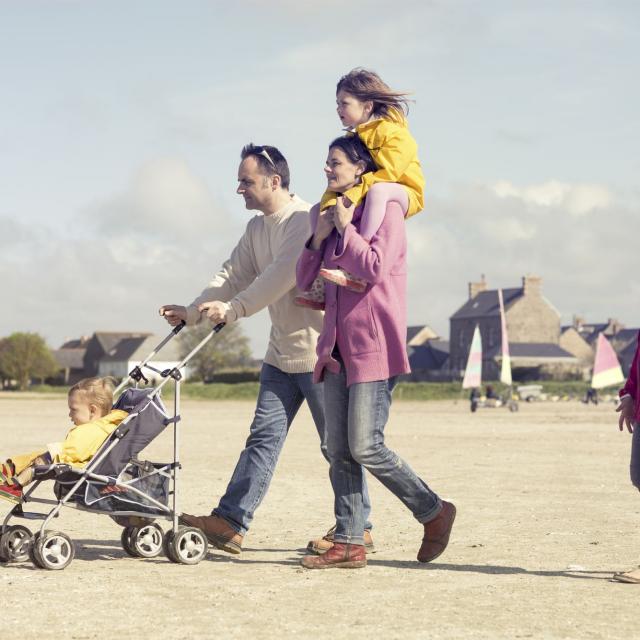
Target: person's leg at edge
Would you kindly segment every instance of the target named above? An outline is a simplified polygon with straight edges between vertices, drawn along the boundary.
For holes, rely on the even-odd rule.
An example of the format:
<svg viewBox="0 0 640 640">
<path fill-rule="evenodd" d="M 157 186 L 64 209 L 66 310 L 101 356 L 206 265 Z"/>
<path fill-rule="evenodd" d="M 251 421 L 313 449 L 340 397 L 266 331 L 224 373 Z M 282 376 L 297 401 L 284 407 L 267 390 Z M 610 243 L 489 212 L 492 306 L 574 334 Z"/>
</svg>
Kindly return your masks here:
<svg viewBox="0 0 640 640">
<path fill-rule="evenodd" d="M 314 384 L 312 380 L 312 373 L 307 374 L 295 374 L 298 381 L 299 387 L 307 402 L 321 442 L 321 451 L 326 460 L 330 463 L 327 451 L 324 406 L 323 383 Z M 368 554 L 375 551 L 370 533 L 373 527 L 370 519 L 371 507 L 366 476 L 363 472 L 363 489 L 362 493 L 365 524 L 365 543 Z M 335 527 L 333 525 L 324 536 L 310 541 L 307 545 L 307 550 L 316 553 L 323 553 L 332 546 Z"/>
<path fill-rule="evenodd" d="M 630 478 L 633 485 L 640 491 L 640 423 L 633 423 L 633 429 L 630 462 Z M 635 584 L 640 584 L 640 567 L 636 567 L 628 571 L 617 573 L 613 576 L 616 581 Z"/>
<path fill-rule="evenodd" d="M 242 540 L 248 529 L 257 508 L 266 494 L 290 426 L 303 400 L 303 396 L 292 375 L 268 364 L 262 364 L 259 393 L 253 421 L 250 428 L 250 433 L 225 492 L 218 505 L 208 517 L 199 517 L 182 514 L 180 522 L 203 529 L 210 543 L 219 548 L 232 553 L 240 553 Z"/>
<path fill-rule="evenodd" d="M 326 438 L 330 467 L 330 479 L 334 494 L 334 505 L 336 524 L 333 546 L 322 555 L 305 557 L 302 561 L 303 566 L 310 569 L 339 568 L 360 568 L 366 566 L 366 557 L 364 543 L 364 518 L 362 489 L 363 469 L 350 455 L 348 438 L 348 420 L 349 390 L 346 385 L 346 375 L 342 366 L 340 373 L 336 374 L 326 371 L 324 385 Z"/>
<path fill-rule="evenodd" d="M 350 387 L 351 396 L 349 407 L 349 441 L 353 458 L 366 468 L 410 510 L 418 522 L 424 525 L 424 539 L 418 555 L 420 562 L 428 562 L 441 554 L 447 546 L 450 532 L 455 518 L 455 507 L 451 503 L 441 500 L 415 473 L 408 464 L 384 444 L 384 429 L 388 420 L 393 388 L 397 379 L 392 378 L 388 380 L 355 384 Z"/>
</svg>

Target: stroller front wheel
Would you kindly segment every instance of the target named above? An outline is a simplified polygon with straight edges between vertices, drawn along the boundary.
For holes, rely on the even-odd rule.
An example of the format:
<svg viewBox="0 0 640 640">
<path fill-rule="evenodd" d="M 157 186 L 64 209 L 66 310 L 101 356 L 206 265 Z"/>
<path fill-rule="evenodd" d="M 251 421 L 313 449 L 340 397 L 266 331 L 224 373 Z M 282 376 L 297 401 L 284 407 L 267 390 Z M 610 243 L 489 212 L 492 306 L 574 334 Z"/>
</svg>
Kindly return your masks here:
<svg viewBox="0 0 640 640">
<path fill-rule="evenodd" d="M 35 537 L 30 549 L 30 558 L 37 567 L 49 570 L 61 570 L 67 567 L 71 562 L 75 555 L 75 549 L 72 540 L 64 533 L 52 531 L 45 531 L 42 535 L 38 533 Z"/>
<path fill-rule="evenodd" d="M 204 534 L 200 529 L 193 527 L 180 527 L 174 536 L 172 531 L 167 534 L 169 538 L 165 546 L 165 552 L 169 559 L 173 562 L 192 565 L 197 564 L 206 556 L 208 548 L 208 542 Z"/>
</svg>

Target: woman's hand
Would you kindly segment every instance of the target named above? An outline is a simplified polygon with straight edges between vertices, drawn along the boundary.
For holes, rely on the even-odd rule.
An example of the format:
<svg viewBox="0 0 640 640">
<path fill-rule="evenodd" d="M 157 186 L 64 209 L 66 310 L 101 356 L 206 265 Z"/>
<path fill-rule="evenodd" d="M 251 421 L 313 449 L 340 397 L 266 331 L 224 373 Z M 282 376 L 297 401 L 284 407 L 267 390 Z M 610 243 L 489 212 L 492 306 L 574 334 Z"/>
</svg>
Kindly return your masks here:
<svg viewBox="0 0 640 640">
<path fill-rule="evenodd" d="M 320 249 L 321 245 L 334 229 L 334 212 L 333 214 L 334 207 L 329 207 L 319 213 L 315 231 L 311 243 L 311 248 L 316 251 Z"/>
<path fill-rule="evenodd" d="M 621 398 L 616 411 L 620 413 L 619 420 L 619 428 L 621 432 L 626 424 L 628 432 L 633 433 L 634 403 L 632 396 L 625 396 Z"/>
<path fill-rule="evenodd" d="M 352 222 L 355 206 L 348 198 L 338 195 L 336 204 L 334 208 L 335 210 L 333 218 L 335 226 L 339 233 L 343 235 L 346 226 Z"/>
</svg>

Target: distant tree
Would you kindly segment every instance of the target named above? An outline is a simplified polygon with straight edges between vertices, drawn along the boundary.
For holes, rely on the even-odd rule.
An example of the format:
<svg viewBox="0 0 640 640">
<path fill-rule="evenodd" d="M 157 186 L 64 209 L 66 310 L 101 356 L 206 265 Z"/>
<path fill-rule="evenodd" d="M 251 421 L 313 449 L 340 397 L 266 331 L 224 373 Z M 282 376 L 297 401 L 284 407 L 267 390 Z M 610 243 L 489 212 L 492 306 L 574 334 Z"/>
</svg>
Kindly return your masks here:
<svg viewBox="0 0 640 640">
<path fill-rule="evenodd" d="M 218 334 L 214 335 L 190 361 L 187 365 L 190 369 L 192 378 L 207 382 L 220 370 L 246 366 L 251 359 L 251 352 L 248 339 L 239 324 L 233 323 L 224 327 Z M 179 335 L 181 356 L 184 357 L 189 353 L 211 332 L 213 327 L 210 323 L 205 321 L 195 327 L 184 328 Z"/>
<path fill-rule="evenodd" d="M 33 333 L 22 333 L 18 332 L 0 340 L 0 375 L 5 380 L 15 380 L 22 391 L 27 388 L 31 379 L 34 378 L 42 380 L 57 373 L 58 367 L 52 354 L 45 341 L 40 335 Z"/>
</svg>

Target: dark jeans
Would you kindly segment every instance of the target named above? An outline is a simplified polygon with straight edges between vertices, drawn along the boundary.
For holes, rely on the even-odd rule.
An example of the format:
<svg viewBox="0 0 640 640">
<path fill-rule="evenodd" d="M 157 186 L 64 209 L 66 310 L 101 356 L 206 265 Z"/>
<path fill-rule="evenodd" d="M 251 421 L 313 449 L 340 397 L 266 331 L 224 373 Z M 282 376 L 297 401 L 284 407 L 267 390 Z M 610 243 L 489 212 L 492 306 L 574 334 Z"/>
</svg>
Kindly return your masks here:
<svg viewBox="0 0 640 640">
<path fill-rule="evenodd" d="M 257 509 L 267 492 L 280 454 L 291 424 L 304 400 L 308 403 L 320 440 L 322 454 L 328 460 L 325 428 L 323 384 L 313 384 L 311 373 L 290 374 L 268 364 L 263 364 L 260 379 L 260 386 L 256 409 L 249 436 L 224 495 L 213 513 L 224 518 L 242 535 L 246 533 Z M 365 486 L 363 498 L 365 502 L 364 510 L 368 528 L 372 528 L 368 520 L 370 509 L 369 497 Z"/>
</svg>

